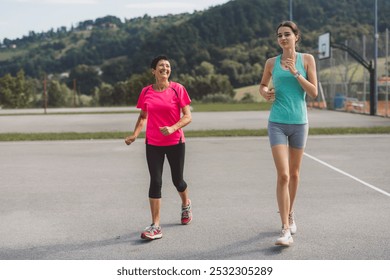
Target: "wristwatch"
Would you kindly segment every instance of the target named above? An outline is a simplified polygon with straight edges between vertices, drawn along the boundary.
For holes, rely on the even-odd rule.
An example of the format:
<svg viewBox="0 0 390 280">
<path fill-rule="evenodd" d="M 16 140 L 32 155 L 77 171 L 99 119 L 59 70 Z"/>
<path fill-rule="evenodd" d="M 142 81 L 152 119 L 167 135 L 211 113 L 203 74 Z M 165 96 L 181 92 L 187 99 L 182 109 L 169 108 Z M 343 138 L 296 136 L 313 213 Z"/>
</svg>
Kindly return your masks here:
<svg viewBox="0 0 390 280">
<path fill-rule="evenodd" d="M 298 70 L 294 76 L 296 78 L 297 78 L 301 75 L 299 71 Z"/>
</svg>

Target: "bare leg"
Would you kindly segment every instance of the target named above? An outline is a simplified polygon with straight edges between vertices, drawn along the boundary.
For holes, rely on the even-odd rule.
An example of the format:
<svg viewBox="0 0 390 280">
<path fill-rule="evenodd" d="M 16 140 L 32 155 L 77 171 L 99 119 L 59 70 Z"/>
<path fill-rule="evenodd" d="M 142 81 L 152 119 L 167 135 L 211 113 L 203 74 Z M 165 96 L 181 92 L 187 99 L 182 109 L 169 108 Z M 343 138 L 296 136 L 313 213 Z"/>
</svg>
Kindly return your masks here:
<svg viewBox="0 0 390 280">
<path fill-rule="evenodd" d="M 276 145 L 272 147 L 272 152 L 277 173 L 277 186 L 276 190 L 277 198 L 278 205 L 283 228 L 289 228 L 288 216 L 289 214 L 290 206 L 289 183 L 290 179 L 289 168 L 289 158 L 288 147 L 285 145 Z"/>
<path fill-rule="evenodd" d="M 149 198 L 151 212 L 152 218 L 152 223 L 157 226 L 161 225 L 160 224 L 160 215 L 161 203 L 161 199 L 157 199 Z"/>
<path fill-rule="evenodd" d="M 290 204 L 289 213 L 293 212 L 293 207 L 298 187 L 299 183 L 300 169 L 304 150 L 302 149 L 289 148 L 289 171 L 290 175 L 289 188 Z"/>
<path fill-rule="evenodd" d="M 184 207 L 188 205 L 189 203 L 188 188 L 186 188 L 186 190 L 182 192 L 178 192 L 182 201 L 182 207 Z"/>
</svg>

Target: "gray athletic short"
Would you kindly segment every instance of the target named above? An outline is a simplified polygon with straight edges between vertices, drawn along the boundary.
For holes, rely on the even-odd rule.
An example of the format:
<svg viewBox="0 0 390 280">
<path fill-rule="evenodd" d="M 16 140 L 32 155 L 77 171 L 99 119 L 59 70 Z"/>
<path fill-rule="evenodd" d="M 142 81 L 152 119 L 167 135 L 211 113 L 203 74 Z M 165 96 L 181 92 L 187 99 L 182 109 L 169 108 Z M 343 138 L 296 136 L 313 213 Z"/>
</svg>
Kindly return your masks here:
<svg viewBox="0 0 390 280">
<path fill-rule="evenodd" d="M 268 135 L 271 147 L 275 145 L 288 145 L 293 148 L 302 149 L 305 147 L 307 139 L 308 133 L 308 124 L 285 124 L 272 122 L 268 121 Z"/>
</svg>

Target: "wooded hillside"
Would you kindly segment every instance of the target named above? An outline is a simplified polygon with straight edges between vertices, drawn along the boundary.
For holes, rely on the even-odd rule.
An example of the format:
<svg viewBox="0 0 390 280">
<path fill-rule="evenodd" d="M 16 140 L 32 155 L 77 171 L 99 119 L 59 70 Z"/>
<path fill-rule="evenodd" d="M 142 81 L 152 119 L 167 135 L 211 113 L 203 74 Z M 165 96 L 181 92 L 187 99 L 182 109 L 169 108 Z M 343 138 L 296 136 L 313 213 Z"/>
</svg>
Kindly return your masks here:
<svg viewBox="0 0 390 280">
<path fill-rule="evenodd" d="M 150 81 L 149 68 L 150 59 L 159 54 L 166 54 L 172 59 L 173 73 L 172 79 L 180 81 L 194 91 L 194 98 L 200 100 L 210 94 L 232 95 L 232 88 L 250 85 L 258 82 L 266 58 L 278 53 L 275 30 L 278 23 L 289 18 L 289 0 L 233 0 L 228 3 L 190 14 L 183 14 L 154 17 L 146 16 L 123 21 L 112 15 L 102 18 L 85 20 L 69 30 L 64 27 L 59 27 L 43 33 L 30 32 L 29 36 L 13 40 L 4 39 L 0 51 L 0 87 L 0 105 L 7 107 L 22 106 L 5 100 L 4 86 L 12 79 L 23 77 L 30 82 L 48 77 L 60 87 L 66 84 L 69 90 L 75 90 L 75 81 L 78 93 L 95 98 L 95 104 L 106 105 L 128 104 L 135 101 L 141 83 Z M 334 42 L 342 42 L 347 39 L 362 35 L 373 36 L 374 4 L 372 0 L 294 0 L 293 16 L 304 34 L 300 50 L 309 52 L 317 50 L 318 35 L 330 31 Z M 378 0 L 379 33 L 390 27 L 390 0 Z M 33 93 L 23 93 L 26 99 L 26 106 L 36 106 L 40 100 L 30 101 L 33 95 L 42 92 L 38 85 Z M 129 93 L 129 86 L 135 93 Z"/>
</svg>

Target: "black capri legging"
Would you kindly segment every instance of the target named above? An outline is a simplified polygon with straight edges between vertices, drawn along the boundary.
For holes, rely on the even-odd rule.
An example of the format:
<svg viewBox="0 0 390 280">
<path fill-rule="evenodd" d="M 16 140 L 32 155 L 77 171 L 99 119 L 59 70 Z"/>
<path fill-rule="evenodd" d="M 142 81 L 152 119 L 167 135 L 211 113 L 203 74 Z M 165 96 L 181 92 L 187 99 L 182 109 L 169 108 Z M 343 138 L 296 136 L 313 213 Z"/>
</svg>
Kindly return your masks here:
<svg viewBox="0 0 390 280">
<path fill-rule="evenodd" d="M 146 155 L 148 167 L 150 175 L 150 179 L 149 198 L 153 198 L 157 199 L 161 198 L 162 180 L 163 167 L 165 156 L 166 154 L 170 167 L 171 171 L 172 181 L 178 192 L 182 192 L 186 190 L 187 184 L 183 179 L 184 164 L 185 156 L 185 143 L 181 143 L 176 145 L 170 146 L 155 146 L 146 144 Z"/>
</svg>

